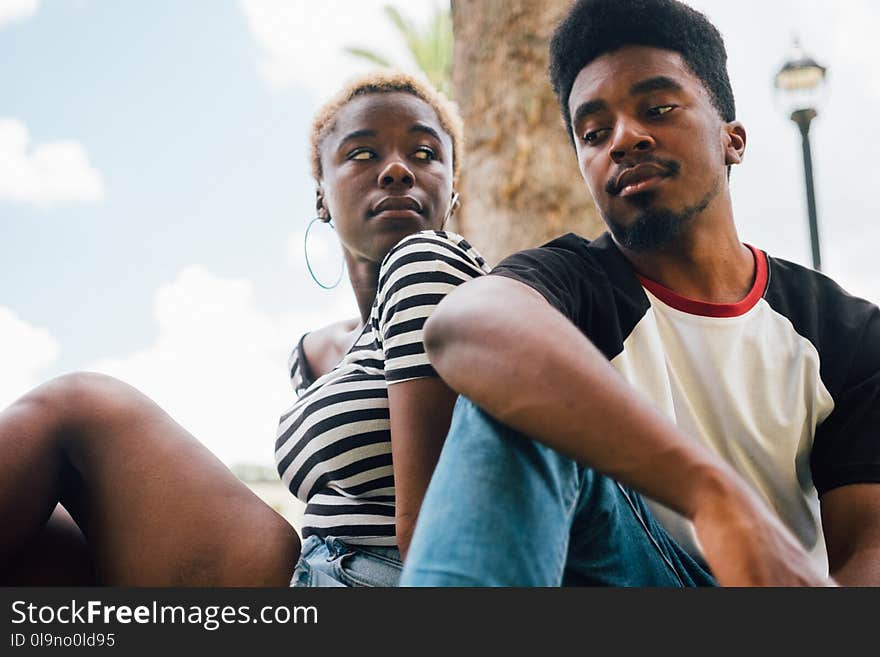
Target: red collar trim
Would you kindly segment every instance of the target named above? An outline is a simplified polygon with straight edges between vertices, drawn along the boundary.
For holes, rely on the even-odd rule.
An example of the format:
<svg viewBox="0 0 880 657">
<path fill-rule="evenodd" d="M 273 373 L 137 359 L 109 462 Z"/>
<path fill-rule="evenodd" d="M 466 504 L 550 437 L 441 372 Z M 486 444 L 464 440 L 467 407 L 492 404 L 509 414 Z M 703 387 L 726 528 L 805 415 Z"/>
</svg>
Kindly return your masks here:
<svg viewBox="0 0 880 657">
<path fill-rule="evenodd" d="M 727 318 L 741 316 L 753 308 L 763 296 L 768 280 L 768 267 L 765 253 L 747 244 L 754 257 L 756 265 L 756 274 L 754 284 L 745 298 L 735 304 L 714 304 L 688 298 L 680 295 L 656 282 L 637 274 L 639 280 L 644 287 L 665 304 L 683 312 L 699 316 Z"/>
</svg>

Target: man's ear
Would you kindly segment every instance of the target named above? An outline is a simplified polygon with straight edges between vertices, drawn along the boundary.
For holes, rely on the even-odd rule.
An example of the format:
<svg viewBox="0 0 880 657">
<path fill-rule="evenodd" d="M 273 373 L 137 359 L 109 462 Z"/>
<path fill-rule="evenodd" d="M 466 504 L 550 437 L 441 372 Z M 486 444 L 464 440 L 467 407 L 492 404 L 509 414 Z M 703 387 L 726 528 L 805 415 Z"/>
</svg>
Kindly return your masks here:
<svg viewBox="0 0 880 657">
<path fill-rule="evenodd" d="M 746 146 L 747 136 L 744 126 L 738 121 L 733 121 L 725 125 L 725 165 L 732 165 L 741 163 L 744 157 Z"/>
<path fill-rule="evenodd" d="M 317 217 L 324 222 L 330 222 L 330 214 L 328 209 L 325 204 L 323 189 L 320 183 L 316 186 L 316 205 Z"/>
</svg>

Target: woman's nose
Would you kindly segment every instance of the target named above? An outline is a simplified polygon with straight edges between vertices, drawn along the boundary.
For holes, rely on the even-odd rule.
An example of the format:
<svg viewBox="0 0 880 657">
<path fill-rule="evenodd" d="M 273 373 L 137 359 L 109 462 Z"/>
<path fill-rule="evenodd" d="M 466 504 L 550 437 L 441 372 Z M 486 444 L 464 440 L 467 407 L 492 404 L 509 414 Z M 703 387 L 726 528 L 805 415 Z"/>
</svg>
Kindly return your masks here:
<svg viewBox="0 0 880 657">
<path fill-rule="evenodd" d="M 399 186 L 407 189 L 413 187 L 415 182 L 415 177 L 413 172 L 398 158 L 391 162 L 380 172 L 378 181 L 380 188 L 385 188 Z"/>
</svg>

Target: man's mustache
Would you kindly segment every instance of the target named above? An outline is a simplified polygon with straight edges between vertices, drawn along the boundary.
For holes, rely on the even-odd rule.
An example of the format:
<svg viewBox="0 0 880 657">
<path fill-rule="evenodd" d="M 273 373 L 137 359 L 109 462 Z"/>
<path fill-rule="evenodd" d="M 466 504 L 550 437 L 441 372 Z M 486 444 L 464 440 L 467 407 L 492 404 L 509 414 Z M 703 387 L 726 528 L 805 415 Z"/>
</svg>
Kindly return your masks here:
<svg viewBox="0 0 880 657">
<path fill-rule="evenodd" d="M 659 165 L 667 170 L 669 176 L 674 176 L 680 171 L 680 164 L 676 161 L 664 159 L 653 155 L 646 155 L 636 160 L 630 160 L 619 164 L 614 174 L 607 182 L 605 186 L 605 191 L 610 195 L 614 195 L 619 191 L 617 188 L 617 182 L 624 171 L 640 164 L 651 163 Z"/>
</svg>

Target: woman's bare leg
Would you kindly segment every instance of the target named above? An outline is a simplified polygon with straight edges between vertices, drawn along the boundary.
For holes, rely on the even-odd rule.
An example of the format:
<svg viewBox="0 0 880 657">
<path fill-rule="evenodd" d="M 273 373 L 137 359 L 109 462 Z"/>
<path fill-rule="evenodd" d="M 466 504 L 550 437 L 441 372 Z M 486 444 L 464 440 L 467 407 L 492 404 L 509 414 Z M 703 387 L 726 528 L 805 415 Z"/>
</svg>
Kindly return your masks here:
<svg viewBox="0 0 880 657">
<path fill-rule="evenodd" d="M 0 527 L 0 564 L 8 564 L 37 540 L 58 501 L 71 513 L 87 539 L 98 581 L 108 585 L 287 586 L 301 543 L 292 527 L 245 486 L 218 459 L 144 395 L 120 381 L 95 373 L 64 376 L 41 386 L 0 413 Z"/>
<path fill-rule="evenodd" d="M 10 586 L 91 586 L 97 584 L 91 556 L 85 537 L 78 526 L 66 510 L 59 504 L 35 541 L 9 563 L 5 570 L 0 569 L 0 584 Z"/>
</svg>

